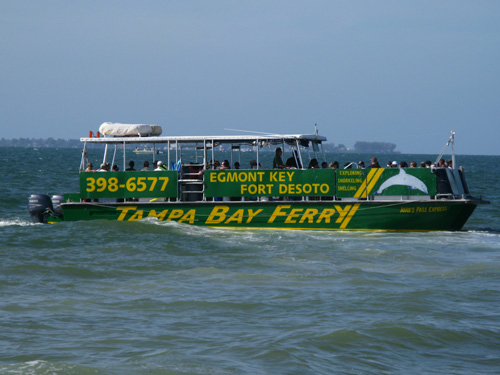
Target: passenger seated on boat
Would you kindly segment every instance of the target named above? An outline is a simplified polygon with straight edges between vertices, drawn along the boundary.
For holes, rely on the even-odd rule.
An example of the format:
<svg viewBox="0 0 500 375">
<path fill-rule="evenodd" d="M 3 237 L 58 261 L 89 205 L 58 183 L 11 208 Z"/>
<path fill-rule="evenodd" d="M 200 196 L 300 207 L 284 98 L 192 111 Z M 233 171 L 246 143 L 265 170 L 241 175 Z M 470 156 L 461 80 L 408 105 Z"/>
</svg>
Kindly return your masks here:
<svg viewBox="0 0 500 375">
<path fill-rule="evenodd" d="M 438 166 L 441 167 L 447 167 L 445 160 L 442 157 L 438 162 Z"/>
<path fill-rule="evenodd" d="M 381 168 L 376 157 L 372 157 L 371 160 L 371 164 L 366 168 Z"/>
<path fill-rule="evenodd" d="M 391 168 L 392 166 L 392 162 L 390 161 L 389 160 L 386 164 L 386 168 Z"/>
<path fill-rule="evenodd" d="M 257 169 L 257 162 L 255 160 L 251 160 L 250 163 L 250 169 Z"/>
<path fill-rule="evenodd" d="M 148 161 L 144 161 L 143 165 L 143 169 L 142 167 L 141 171 L 150 171 L 151 169 L 149 167 L 149 163 Z"/>
<path fill-rule="evenodd" d="M 130 161 L 129 164 L 129 168 L 126 169 L 126 171 L 135 171 L 134 167 L 135 165 L 134 161 Z"/>
<path fill-rule="evenodd" d="M 157 164 L 157 168 L 153 170 L 156 171 L 163 171 L 167 170 L 167 169 L 162 161 L 158 161 Z"/>
<path fill-rule="evenodd" d="M 406 161 L 401 161 L 399 164 L 399 168 L 408 168 L 408 165 Z"/>
<path fill-rule="evenodd" d="M 453 167 L 453 165 L 452 160 L 448 160 L 446 163 L 448 168 L 452 169 Z"/>
<path fill-rule="evenodd" d="M 363 161 L 359 161 L 358 164 L 358 168 L 361 169 L 365 169 L 365 165 Z"/>
<path fill-rule="evenodd" d="M 325 161 L 323 161 L 321 165 L 321 168 L 326 169 L 328 168 L 328 163 Z"/>
<path fill-rule="evenodd" d="M 291 168 L 293 169 L 297 168 L 297 163 L 294 156 L 288 158 L 286 162 L 286 166 L 287 168 Z"/>
<path fill-rule="evenodd" d="M 222 163 L 221 168 L 220 166 L 220 170 L 225 170 L 230 169 L 230 165 L 228 160 L 224 160 Z"/>
<path fill-rule="evenodd" d="M 339 169 L 339 165 L 338 161 L 334 161 L 330 163 L 329 166 L 332 169 Z"/>
<path fill-rule="evenodd" d="M 398 165 L 397 161 L 393 161 L 391 164 L 391 168 L 397 168 L 398 166 Z"/>
<path fill-rule="evenodd" d="M 101 167 L 96 171 L 101 172 L 105 172 L 109 171 L 109 164 L 107 163 L 103 163 L 99 166 Z"/>
<path fill-rule="evenodd" d="M 234 165 L 234 169 L 240 169 L 240 163 L 239 162 L 235 162 Z"/>
<path fill-rule="evenodd" d="M 93 169 L 93 165 L 92 163 L 88 163 L 85 172 L 95 172 L 94 167 Z"/>
<path fill-rule="evenodd" d="M 411 161 L 410 164 L 410 168 L 417 168 L 417 162 L 415 161 Z"/>
<path fill-rule="evenodd" d="M 285 164 L 283 162 L 282 157 L 281 159 L 282 154 L 282 150 L 279 146 L 276 150 L 276 154 L 273 160 L 273 169 L 282 169 L 286 168 Z"/>
<path fill-rule="evenodd" d="M 286 168 L 297 168 L 301 169 L 302 167 L 299 156 L 298 155 L 297 150 L 294 150 L 293 153 L 292 157 L 288 158 L 285 165 L 286 165 Z"/>
<path fill-rule="evenodd" d="M 118 168 L 117 164 L 113 164 L 112 171 L 115 172 L 119 171 L 119 166 Z"/>
<path fill-rule="evenodd" d="M 308 166 L 309 169 L 315 169 L 319 168 L 318 160 L 316 158 L 312 158 Z"/>
</svg>

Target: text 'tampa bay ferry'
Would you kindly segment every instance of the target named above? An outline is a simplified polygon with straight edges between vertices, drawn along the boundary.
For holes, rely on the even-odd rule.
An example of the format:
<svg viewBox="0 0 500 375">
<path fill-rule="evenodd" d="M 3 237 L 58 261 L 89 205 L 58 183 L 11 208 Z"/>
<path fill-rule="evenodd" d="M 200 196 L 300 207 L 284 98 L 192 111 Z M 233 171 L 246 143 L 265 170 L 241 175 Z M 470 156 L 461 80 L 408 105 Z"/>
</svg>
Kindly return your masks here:
<svg viewBox="0 0 500 375">
<path fill-rule="evenodd" d="M 34 221 L 44 223 L 84 220 L 103 220 L 135 221 L 148 218 L 202 226 L 225 228 L 267 228 L 317 230 L 460 230 L 478 205 L 485 202 L 470 195 L 466 182 L 463 168 L 446 168 L 435 167 L 429 168 L 307 169 L 307 155 L 321 153 L 325 137 L 316 134 L 261 134 L 257 135 L 181 137 L 161 136 L 161 127 L 154 125 L 136 125 L 105 123 L 98 129 L 103 136 L 82 138 L 83 150 L 80 165 L 80 192 L 51 196 L 36 193 L 29 197 L 29 211 Z M 141 171 L 127 171 L 127 154 L 145 143 L 152 149 L 151 158 L 157 157 L 155 151 L 162 147 L 165 169 Z M 254 151 L 255 169 L 216 169 L 214 164 L 216 149 L 230 150 L 231 161 L 240 160 L 242 151 Z M 271 146 L 284 150 L 283 160 L 292 157 L 295 167 L 279 169 L 261 169 L 262 148 Z M 120 171 L 84 171 L 90 159 L 88 153 L 96 152 L 97 144 L 104 150 L 102 165 L 121 164 Z M 453 148 L 454 132 L 449 141 Z M 117 151 L 124 157 L 117 161 Z"/>
</svg>

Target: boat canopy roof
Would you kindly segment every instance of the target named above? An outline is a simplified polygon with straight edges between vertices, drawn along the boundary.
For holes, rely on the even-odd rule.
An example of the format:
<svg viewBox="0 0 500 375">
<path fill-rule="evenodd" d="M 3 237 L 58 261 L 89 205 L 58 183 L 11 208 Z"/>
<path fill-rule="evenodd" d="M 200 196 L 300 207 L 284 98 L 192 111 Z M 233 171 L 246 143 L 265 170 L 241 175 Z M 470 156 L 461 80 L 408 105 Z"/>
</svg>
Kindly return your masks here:
<svg viewBox="0 0 500 375">
<path fill-rule="evenodd" d="M 133 144 L 156 143 L 178 143 L 182 144 L 193 143 L 219 144 L 243 144 L 264 146 L 270 144 L 279 144 L 284 143 L 296 145 L 298 143 L 302 146 L 308 147 L 309 142 L 317 143 L 321 143 L 327 140 L 325 137 L 314 134 L 260 134 L 258 135 L 219 136 L 150 136 L 146 137 L 138 136 L 110 136 L 94 138 L 81 138 L 80 142 L 112 144 Z"/>
</svg>

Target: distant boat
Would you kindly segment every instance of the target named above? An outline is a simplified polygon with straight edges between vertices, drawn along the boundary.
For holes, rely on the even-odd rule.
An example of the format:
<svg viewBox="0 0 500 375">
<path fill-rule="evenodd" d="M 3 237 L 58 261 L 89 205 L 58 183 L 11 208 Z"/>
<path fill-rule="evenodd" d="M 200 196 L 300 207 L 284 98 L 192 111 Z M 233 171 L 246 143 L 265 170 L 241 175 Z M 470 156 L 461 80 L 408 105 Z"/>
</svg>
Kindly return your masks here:
<svg viewBox="0 0 500 375">
<path fill-rule="evenodd" d="M 162 151 L 158 150 L 154 150 L 154 149 L 150 147 L 146 147 L 142 149 L 136 147 L 134 151 L 132 151 L 136 154 L 159 154 L 163 153 Z"/>
</svg>

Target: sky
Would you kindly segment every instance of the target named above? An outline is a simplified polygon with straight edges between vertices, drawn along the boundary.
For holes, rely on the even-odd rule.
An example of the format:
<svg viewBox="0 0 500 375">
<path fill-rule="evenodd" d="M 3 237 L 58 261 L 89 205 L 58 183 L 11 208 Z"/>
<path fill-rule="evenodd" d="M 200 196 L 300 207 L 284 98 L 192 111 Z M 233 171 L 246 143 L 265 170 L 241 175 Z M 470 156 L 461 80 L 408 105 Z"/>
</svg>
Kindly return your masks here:
<svg viewBox="0 0 500 375">
<path fill-rule="evenodd" d="M 96 132 L 102 122 L 161 124 L 164 135 L 242 135 L 229 129 L 276 133 L 313 133 L 315 124 L 328 141 L 352 147 L 356 141 L 395 143 L 401 152 L 439 154 L 453 129 L 457 154 L 499 155 L 500 83 L 500 1 L 423 0 L 337 1 L 256 0 L 198 1 L 112 1 L 0 0 L 0 126 L 3 138 L 52 138 L 74 139 L 87 136 L 89 130 Z"/>
</svg>

